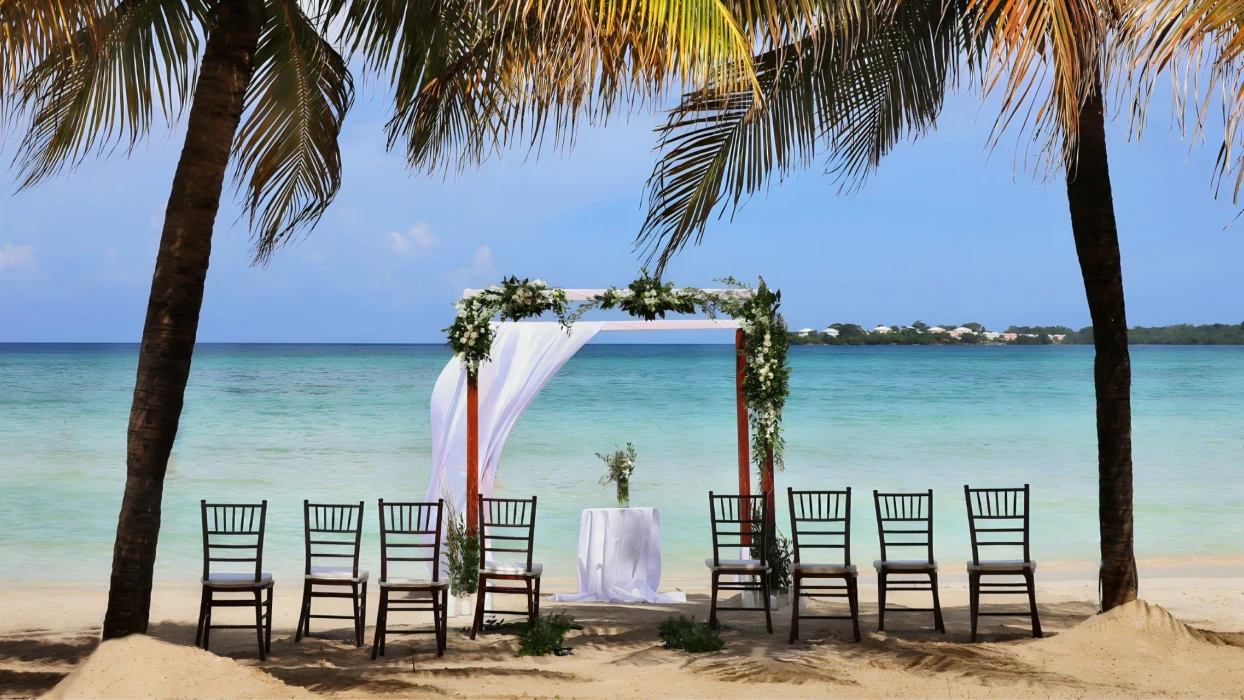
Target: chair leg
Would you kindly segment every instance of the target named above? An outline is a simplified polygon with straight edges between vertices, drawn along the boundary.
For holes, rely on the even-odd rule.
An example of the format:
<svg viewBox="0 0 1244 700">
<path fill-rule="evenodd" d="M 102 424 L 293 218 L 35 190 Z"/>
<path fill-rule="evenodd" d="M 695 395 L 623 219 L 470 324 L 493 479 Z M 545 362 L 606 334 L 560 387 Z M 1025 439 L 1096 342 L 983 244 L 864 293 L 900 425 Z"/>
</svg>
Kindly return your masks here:
<svg viewBox="0 0 1244 700">
<path fill-rule="evenodd" d="M 196 631 L 195 646 L 198 647 L 202 646 L 204 622 L 205 622 L 208 608 L 209 591 L 205 585 L 202 592 L 198 621 L 198 625 Z"/>
<path fill-rule="evenodd" d="M 930 579 L 934 612 L 935 630 L 945 635 L 945 630 L 944 621 L 940 604 L 940 599 L 938 583 L 938 576 L 936 571 L 930 573 Z"/>
<path fill-rule="evenodd" d="M 263 599 L 263 591 L 259 589 L 254 591 L 255 603 L 255 625 L 259 650 L 259 655 L 260 661 L 266 661 L 264 638 Z"/>
<path fill-rule="evenodd" d="M 366 633 L 367 611 L 368 590 L 369 584 L 367 581 L 363 581 L 362 586 L 360 613 L 359 620 L 359 647 L 365 644 Z"/>
<path fill-rule="evenodd" d="M 791 591 L 791 604 L 792 612 L 790 633 L 788 643 L 792 644 L 798 639 L 799 633 L 799 611 L 801 576 L 797 571 L 793 577 Z"/>
<path fill-rule="evenodd" d="M 271 639 L 273 620 L 273 608 L 274 586 L 268 588 L 267 603 L 267 614 L 265 636 L 265 649 L 266 653 L 271 653 Z"/>
<path fill-rule="evenodd" d="M 353 610 L 353 615 L 355 644 L 356 648 L 362 646 L 362 633 L 360 625 L 359 587 L 357 583 L 351 582 L 351 594 Z"/>
<path fill-rule="evenodd" d="M 540 594 L 541 578 L 537 577 L 534 582 L 535 608 L 535 613 L 537 617 L 540 615 Z"/>
<path fill-rule="evenodd" d="M 202 648 L 205 650 L 209 649 L 211 623 L 212 619 L 212 611 L 214 599 L 214 594 L 209 588 L 206 593 L 206 611 L 203 628 Z"/>
<path fill-rule="evenodd" d="M 978 573 L 969 573 L 970 599 L 970 616 L 971 632 L 970 641 L 974 643 L 977 641 L 977 637 L 980 591 L 979 593 L 980 577 Z"/>
<path fill-rule="evenodd" d="M 769 634 L 773 634 L 773 629 L 771 613 L 771 608 L 769 578 L 767 574 L 762 573 L 760 576 L 761 584 L 761 593 L 763 597 L 763 601 L 766 620 L 766 626 Z"/>
<path fill-rule="evenodd" d="M 858 577 L 853 576 L 847 580 L 848 590 L 848 601 L 852 618 L 854 641 L 858 643 L 861 639 L 859 619 Z"/>
<path fill-rule="evenodd" d="M 388 599 L 388 590 L 382 587 L 380 590 L 380 599 L 378 607 L 373 646 L 371 657 L 374 661 L 381 652 L 385 634 L 385 626 L 386 622 L 385 617 Z"/>
<path fill-rule="evenodd" d="M 1035 595 L 1035 573 L 1029 572 L 1025 574 L 1030 607 L 1030 611 L 1033 637 L 1040 638 L 1043 636 L 1039 618 Z"/>
<path fill-rule="evenodd" d="M 533 629 L 536 622 L 535 606 L 535 602 L 533 594 L 533 580 L 529 578 L 524 580 L 526 591 L 528 614 L 528 630 Z"/>
<path fill-rule="evenodd" d="M 482 573 L 478 578 L 476 607 L 470 637 L 472 640 L 476 639 L 479 630 L 483 622 L 486 578 Z"/>
<path fill-rule="evenodd" d="M 716 571 L 711 574 L 711 596 L 710 609 L 709 624 L 711 628 L 716 629 L 718 625 L 717 622 L 717 613 L 718 593 L 719 589 L 718 584 L 719 575 Z"/>
<path fill-rule="evenodd" d="M 886 603 L 887 573 L 881 570 L 878 574 L 878 596 L 879 600 L 878 615 L 878 632 L 884 631 L 884 623 L 886 607 Z"/>
<path fill-rule="evenodd" d="M 441 604 L 439 613 L 440 617 L 440 628 L 441 632 L 438 644 L 438 656 L 443 656 L 447 645 L 447 614 L 449 594 L 448 587 L 442 589 L 440 594 L 441 600 Z"/>
<path fill-rule="evenodd" d="M 299 643 L 304 635 L 304 626 L 309 620 L 311 596 L 311 585 L 310 581 L 304 581 L 304 587 L 303 596 L 300 608 L 300 613 L 296 629 L 294 642 Z"/>
</svg>

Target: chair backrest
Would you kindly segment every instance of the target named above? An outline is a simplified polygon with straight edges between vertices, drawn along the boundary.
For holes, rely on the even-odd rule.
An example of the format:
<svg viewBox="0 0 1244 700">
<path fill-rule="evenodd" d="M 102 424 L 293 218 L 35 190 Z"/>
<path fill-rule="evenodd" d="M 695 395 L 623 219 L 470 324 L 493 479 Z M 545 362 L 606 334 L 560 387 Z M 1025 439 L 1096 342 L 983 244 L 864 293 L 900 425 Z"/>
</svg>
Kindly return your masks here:
<svg viewBox="0 0 1244 700">
<path fill-rule="evenodd" d="M 341 564 L 337 560 L 348 559 L 352 561 L 353 577 L 358 577 L 364 503 L 352 504 L 312 504 L 304 499 L 304 523 L 306 566 L 306 574 L 310 575 L 314 560 L 321 559 L 333 560 L 331 565 Z"/>
<path fill-rule="evenodd" d="M 814 562 L 819 563 L 851 565 L 850 546 L 851 487 L 843 491 L 795 491 L 788 487 L 789 510 L 791 521 L 792 544 L 794 563 L 801 563 L 801 549 L 830 550 L 825 556 L 812 552 Z M 841 550 L 841 560 L 834 556 L 833 550 Z"/>
<path fill-rule="evenodd" d="M 381 581 L 389 581 L 393 563 L 402 570 L 398 574 L 411 578 L 424 578 L 429 566 L 432 580 L 439 581 L 442 522 L 444 508 L 442 498 L 435 502 L 389 502 L 379 499 L 381 566 Z"/>
<path fill-rule="evenodd" d="M 710 490 L 709 497 L 712 528 L 714 565 L 720 566 L 722 548 L 732 551 L 725 559 L 735 559 L 743 548 L 751 547 L 752 543 L 765 543 L 767 534 L 766 527 L 769 519 L 767 494 L 751 495 L 717 495 Z M 763 566 L 767 560 L 766 546 L 756 547 L 759 552 L 759 560 Z"/>
<path fill-rule="evenodd" d="M 890 561 L 889 549 L 896 548 L 904 551 L 923 550 L 905 556 L 914 559 L 923 555 L 928 562 L 934 562 L 933 543 L 933 490 L 919 493 L 883 493 L 873 491 L 882 561 Z M 899 560 L 904 557 L 894 557 Z"/>
<path fill-rule="evenodd" d="M 205 580 L 211 577 L 214 562 L 228 563 L 225 568 L 234 569 L 225 573 L 250 573 L 252 563 L 255 583 L 262 579 L 262 562 L 267 500 L 257 504 L 210 504 L 201 499 L 204 562 L 202 575 Z"/>
<path fill-rule="evenodd" d="M 981 548 L 990 547 L 1017 550 L 1022 553 L 1022 561 L 1031 562 L 1029 542 L 1029 485 L 1025 484 L 1022 488 L 974 489 L 964 486 L 974 563 L 979 564 L 981 560 L 980 553 Z M 1008 558 L 1002 555 L 991 559 Z"/>
<path fill-rule="evenodd" d="M 480 565 L 483 569 L 489 560 L 497 560 L 490 553 L 518 554 L 525 557 L 526 569 L 530 572 L 533 562 L 534 533 L 537 501 L 535 496 L 529 499 L 510 499 L 484 498 L 481 494 L 478 507 L 479 531 L 481 537 Z M 508 555 L 502 559 L 512 559 Z"/>
</svg>

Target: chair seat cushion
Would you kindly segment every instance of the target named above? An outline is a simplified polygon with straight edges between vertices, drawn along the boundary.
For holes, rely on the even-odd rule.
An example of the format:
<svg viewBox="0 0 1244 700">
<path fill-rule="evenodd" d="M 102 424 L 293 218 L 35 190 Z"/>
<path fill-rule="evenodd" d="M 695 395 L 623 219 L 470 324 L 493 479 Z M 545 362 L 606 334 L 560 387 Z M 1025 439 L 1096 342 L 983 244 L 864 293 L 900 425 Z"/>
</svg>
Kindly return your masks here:
<svg viewBox="0 0 1244 700">
<path fill-rule="evenodd" d="M 485 566 L 480 569 L 480 573 L 506 575 L 521 575 L 534 578 L 539 577 L 542 573 L 542 564 L 537 563 L 533 563 L 530 570 L 527 569 L 525 562 L 511 563 L 486 560 Z"/>
<path fill-rule="evenodd" d="M 265 572 L 261 576 L 261 580 L 257 582 L 253 573 L 213 573 L 207 578 L 201 580 L 202 585 L 218 588 L 262 588 L 273 585 L 273 579 L 272 574 Z"/>
<path fill-rule="evenodd" d="M 718 571 L 723 570 L 756 571 L 767 571 L 771 568 L 767 565 L 763 565 L 757 560 L 721 559 L 716 564 L 712 558 L 707 558 L 704 563 L 709 569 Z"/>
<path fill-rule="evenodd" d="M 817 563 L 807 563 L 801 562 L 793 564 L 793 570 L 806 575 L 813 575 L 817 574 L 830 575 L 849 575 L 858 573 L 856 565 Z"/>
<path fill-rule="evenodd" d="M 433 580 L 429 578 L 397 577 L 392 577 L 387 580 L 378 582 L 381 588 L 397 588 L 404 587 L 413 588 L 417 587 L 424 588 L 441 588 L 449 586 L 448 580 Z"/>
<path fill-rule="evenodd" d="M 1026 571 L 1035 571 L 1037 566 L 1036 561 L 1008 560 L 983 560 L 978 564 L 971 561 L 966 562 L 968 571 L 992 572 L 994 573 L 1001 572 L 1009 572 L 1022 573 Z"/>
<path fill-rule="evenodd" d="M 336 580 L 360 582 L 368 580 L 369 572 L 364 569 L 359 569 L 357 578 L 354 575 L 353 567 L 319 566 L 311 566 L 311 573 L 304 577 L 309 580 Z"/>
<path fill-rule="evenodd" d="M 879 570 L 884 567 L 889 571 L 926 571 L 930 570 L 935 571 L 939 568 L 936 560 L 930 563 L 926 560 L 875 560 L 873 564 L 874 568 Z"/>
</svg>

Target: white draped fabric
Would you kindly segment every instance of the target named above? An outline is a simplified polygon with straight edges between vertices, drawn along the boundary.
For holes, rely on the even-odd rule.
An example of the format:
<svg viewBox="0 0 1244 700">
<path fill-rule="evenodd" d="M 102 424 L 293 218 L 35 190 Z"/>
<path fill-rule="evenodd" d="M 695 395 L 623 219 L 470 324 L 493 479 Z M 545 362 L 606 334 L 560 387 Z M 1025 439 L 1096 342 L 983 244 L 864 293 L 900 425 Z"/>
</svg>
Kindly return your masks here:
<svg viewBox="0 0 1244 700">
<path fill-rule="evenodd" d="M 661 571 L 660 525 L 659 514 L 656 508 L 597 508 L 584 510 L 582 514 L 578 558 L 578 572 L 579 592 L 575 594 L 559 594 L 552 596 L 552 600 L 564 602 L 686 603 L 685 592 L 658 593 Z"/>
<path fill-rule="evenodd" d="M 604 327 L 605 322 L 575 322 L 569 333 L 556 322 L 497 323 L 490 361 L 481 365 L 478 378 L 479 396 L 479 491 L 485 497 L 491 497 L 497 466 L 506 440 L 524 410 L 547 383 L 572 356 Z M 431 400 L 431 428 L 433 447 L 433 466 L 426 499 L 433 502 L 447 493 L 458 512 L 465 512 L 466 464 L 466 370 L 456 358 L 447 365 L 438 378 Z"/>
</svg>

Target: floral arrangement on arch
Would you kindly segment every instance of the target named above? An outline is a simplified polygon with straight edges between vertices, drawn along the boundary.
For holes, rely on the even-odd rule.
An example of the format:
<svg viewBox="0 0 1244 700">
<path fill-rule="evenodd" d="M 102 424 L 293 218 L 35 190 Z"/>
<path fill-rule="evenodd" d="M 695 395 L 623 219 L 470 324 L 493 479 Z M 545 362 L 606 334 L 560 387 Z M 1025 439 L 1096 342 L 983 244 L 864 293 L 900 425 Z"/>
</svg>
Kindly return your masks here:
<svg viewBox="0 0 1244 700">
<path fill-rule="evenodd" d="M 786 360 L 789 347 L 788 329 L 780 313 L 781 292 L 770 289 L 761 277 L 755 288 L 731 277 L 716 280 L 733 290 L 728 293 L 712 293 L 693 288 L 678 288 L 672 283 L 664 283 L 641 269 L 641 276 L 622 289 L 613 287 L 592 299 L 581 303 L 573 313 L 562 289 L 550 289 L 545 281 L 521 279 L 512 276 L 454 304 L 459 314 L 452 325 L 445 329 L 451 347 L 474 379 L 481 363 L 489 359 L 495 332 L 491 324 L 495 316 L 510 322 L 537 317 L 551 310 L 567 330 L 582 314 L 594 308 L 609 309 L 618 308 L 635 317 L 650 321 L 665 317 L 666 313 L 691 314 L 701 311 L 714 319 L 719 312 L 739 322 L 744 334 L 746 361 L 742 394 L 748 410 L 753 464 L 760 470 L 771 453 L 775 469 L 783 469 L 784 440 L 781 429 L 782 411 L 789 392 L 789 366 Z"/>
<path fill-rule="evenodd" d="M 531 281 L 512 276 L 502 280 L 502 285 L 490 285 L 480 293 L 461 299 L 453 305 L 457 310 L 457 317 L 451 326 L 445 329 L 450 347 L 461 359 L 471 377 L 475 377 L 482 362 L 489 360 L 495 332 L 491 325 L 494 317 L 499 316 L 502 320 L 515 321 L 537 317 L 551 310 L 557 315 L 561 324 L 568 330 L 573 320 L 563 290 L 549 288 L 545 281 L 538 279 Z"/>
<path fill-rule="evenodd" d="M 664 283 L 650 276 L 647 270 L 643 269 L 640 277 L 622 289 L 612 287 L 593 301 L 604 311 L 617 307 L 634 317 L 650 321 L 660 318 L 664 319 L 667 313 L 694 314 L 698 308 L 703 308 L 706 302 L 706 297 L 700 290 L 692 288 L 678 288 L 672 283 Z"/>
</svg>

